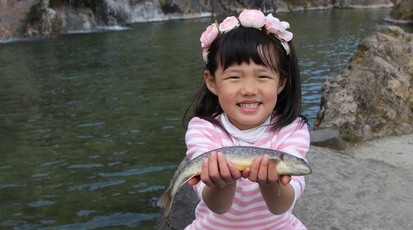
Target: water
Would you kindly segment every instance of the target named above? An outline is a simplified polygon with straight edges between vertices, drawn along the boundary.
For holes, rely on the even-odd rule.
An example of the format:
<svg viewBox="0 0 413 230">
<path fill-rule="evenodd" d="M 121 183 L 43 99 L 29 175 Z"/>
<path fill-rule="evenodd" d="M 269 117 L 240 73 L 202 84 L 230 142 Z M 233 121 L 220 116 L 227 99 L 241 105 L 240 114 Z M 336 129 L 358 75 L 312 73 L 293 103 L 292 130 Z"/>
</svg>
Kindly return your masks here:
<svg viewBox="0 0 413 230">
<path fill-rule="evenodd" d="M 141 229 L 153 229 L 159 209 L 155 205 L 185 153 L 184 132 L 181 119 L 190 96 L 200 86 L 203 66 L 199 44 L 199 35 L 209 23 L 209 19 L 188 20 L 138 24 L 129 29 L 88 34 L 72 34 L 49 39 L 0 44 L 0 172 L 0 229 L 90 229 L 105 228 L 128 229 L 134 227 Z M 319 106 L 321 85 L 327 77 L 333 76 L 344 67 L 356 48 L 358 41 L 368 35 L 374 26 L 382 21 L 391 9 L 370 10 L 337 10 L 279 14 L 280 18 L 290 22 L 298 51 L 303 78 L 304 113 L 313 124 Z"/>
</svg>

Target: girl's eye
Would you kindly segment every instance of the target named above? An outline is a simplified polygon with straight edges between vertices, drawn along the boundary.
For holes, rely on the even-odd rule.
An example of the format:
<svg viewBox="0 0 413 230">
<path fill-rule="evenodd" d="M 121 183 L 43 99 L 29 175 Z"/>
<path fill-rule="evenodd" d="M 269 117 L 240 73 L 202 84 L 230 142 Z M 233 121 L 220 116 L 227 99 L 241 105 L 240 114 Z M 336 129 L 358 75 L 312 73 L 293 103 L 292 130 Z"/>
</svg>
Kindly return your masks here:
<svg viewBox="0 0 413 230">
<path fill-rule="evenodd" d="M 271 77 L 267 76 L 260 76 L 257 78 L 264 79 L 269 79 Z"/>
</svg>

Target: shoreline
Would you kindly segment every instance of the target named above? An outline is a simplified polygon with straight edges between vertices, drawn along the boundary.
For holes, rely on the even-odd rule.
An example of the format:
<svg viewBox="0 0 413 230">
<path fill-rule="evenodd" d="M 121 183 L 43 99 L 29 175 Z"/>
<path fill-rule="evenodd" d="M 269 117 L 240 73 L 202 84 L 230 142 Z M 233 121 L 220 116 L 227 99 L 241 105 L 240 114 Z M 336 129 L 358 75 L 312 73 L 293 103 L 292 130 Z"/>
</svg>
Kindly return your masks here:
<svg viewBox="0 0 413 230">
<path fill-rule="evenodd" d="M 69 30 L 64 33 L 52 36 L 51 37 L 59 36 L 68 34 L 81 33 L 94 33 L 100 31 L 110 31 L 112 28 L 116 28 L 112 30 L 119 30 L 119 28 L 127 29 L 131 29 L 135 25 L 145 23 L 151 23 L 164 22 L 178 20 L 183 20 L 200 19 L 210 17 L 215 17 L 220 15 L 209 12 L 200 12 L 202 13 L 181 14 L 183 15 L 176 14 L 164 15 L 164 17 L 157 18 L 144 20 L 138 20 L 131 23 L 127 23 L 116 25 L 110 26 L 100 25 L 96 25 L 96 28 L 91 29 L 87 30 L 77 30 L 75 31 Z M 312 11 L 335 10 L 341 10 L 374 9 L 378 9 L 391 8 L 395 6 L 391 5 L 384 5 L 369 5 L 368 6 L 358 5 L 342 7 L 330 6 L 326 6 L 310 7 L 306 8 L 301 6 L 290 10 L 287 8 L 280 8 L 273 14 L 282 13 L 288 13 Z M 48 38 L 50 37 L 48 36 L 44 37 L 28 38 L 23 37 L 11 38 L 0 38 L 0 44 L 11 43 L 15 42 L 36 40 Z M 399 21 L 391 20 L 388 16 L 385 20 L 394 23 L 399 23 Z M 410 22 L 400 22 L 403 24 L 406 24 Z"/>
</svg>

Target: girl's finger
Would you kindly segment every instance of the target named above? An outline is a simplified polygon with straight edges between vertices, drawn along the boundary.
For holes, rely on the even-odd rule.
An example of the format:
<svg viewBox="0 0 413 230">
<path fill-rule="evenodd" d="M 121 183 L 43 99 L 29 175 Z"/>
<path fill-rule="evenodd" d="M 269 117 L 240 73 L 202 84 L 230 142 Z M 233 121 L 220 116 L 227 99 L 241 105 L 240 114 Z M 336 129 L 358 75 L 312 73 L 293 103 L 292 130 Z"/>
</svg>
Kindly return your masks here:
<svg viewBox="0 0 413 230">
<path fill-rule="evenodd" d="M 291 181 L 291 176 L 283 175 L 285 176 L 281 176 L 280 180 L 281 184 L 286 185 L 290 183 Z"/>
<path fill-rule="evenodd" d="M 219 154 L 215 152 L 212 152 L 210 157 L 209 160 L 209 177 L 210 177 L 212 181 L 212 185 L 224 186 L 227 184 L 223 178 L 222 177 L 222 173 L 227 174 L 229 174 L 226 164 L 226 162 L 225 158 L 222 153 Z"/>
<path fill-rule="evenodd" d="M 268 172 L 269 164 L 268 160 L 269 156 L 266 154 L 265 154 L 261 161 L 261 164 L 259 166 L 258 177 L 257 179 L 259 182 L 266 183 L 266 184 L 269 183 L 268 178 Z"/>
<path fill-rule="evenodd" d="M 232 179 L 235 180 L 239 179 L 242 175 L 240 171 L 237 168 L 232 162 L 227 162 L 227 166 L 229 170 L 229 171 L 231 174 Z"/>
<path fill-rule="evenodd" d="M 245 178 L 249 178 L 249 176 L 251 172 L 251 168 L 247 167 L 249 168 L 245 168 L 242 172 L 242 177 Z"/>
<path fill-rule="evenodd" d="M 187 184 L 188 182 L 188 185 L 193 186 L 199 183 L 200 179 L 200 177 L 198 176 L 196 177 L 194 177 L 189 180 L 188 180 Z"/>
<path fill-rule="evenodd" d="M 279 177 L 277 173 L 276 168 L 274 164 L 268 163 L 268 175 L 267 179 L 270 184 L 278 183 Z"/>
<path fill-rule="evenodd" d="M 205 159 L 204 160 L 202 166 L 201 174 L 200 177 L 203 182 L 208 186 L 213 186 L 213 183 L 209 175 L 209 159 L 207 158 Z"/>
<path fill-rule="evenodd" d="M 253 162 L 250 168 L 250 172 L 248 176 L 248 179 L 254 182 L 257 181 L 258 174 L 258 170 L 259 170 L 262 159 L 262 157 L 257 157 Z"/>
<path fill-rule="evenodd" d="M 218 151 L 217 156 L 218 166 L 221 178 L 225 180 L 226 178 L 230 178 L 231 176 L 231 174 L 228 167 L 227 162 L 223 153 L 219 152 Z"/>
</svg>

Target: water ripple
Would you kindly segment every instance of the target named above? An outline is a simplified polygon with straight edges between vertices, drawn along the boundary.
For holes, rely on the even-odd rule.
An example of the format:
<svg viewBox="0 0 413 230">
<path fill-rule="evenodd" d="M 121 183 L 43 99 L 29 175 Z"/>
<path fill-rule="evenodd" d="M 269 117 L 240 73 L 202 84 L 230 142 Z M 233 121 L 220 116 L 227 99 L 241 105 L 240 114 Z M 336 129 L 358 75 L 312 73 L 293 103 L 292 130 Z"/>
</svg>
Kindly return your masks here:
<svg viewBox="0 0 413 230">
<path fill-rule="evenodd" d="M 52 201 L 44 200 L 41 200 L 33 202 L 26 204 L 29 205 L 31 207 L 36 207 L 34 208 L 45 206 L 52 205 L 56 202 Z"/>
<path fill-rule="evenodd" d="M 105 173 L 101 173 L 97 174 L 100 175 L 102 177 L 113 177 L 126 176 L 130 176 L 135 175 L 142 174 L 159 171 L 167 170 L 171 169 L 175 169 L 178 167 L 175 165 L 168 165 L 164 166 L 153 166 L 144 168 L 134 169 L 128 170 L 123 172 Z"/>
<path fill-rule="evenodd" d="M 72 186 L 69 187 L 69 191 L 77 190 L 81 190 L 85 188 L 89 187 L 89 191 L 93 191 L 99 189 L 110 186 L 117 185 L 121 184 L 125 182 L 125 180 L 115 180 L 111 181 L 101 182 L 93 183 L 89 183 L 80 185 Z"/>
<path fill-rule="evenodd" d="M 98 167 L 102 167 L 105 165 L 96 163 L 92 163 L 90 164 L 77 164 L 69 166 L 66 168 L 73 169 L 81 169 L 79 168 L 85 169 Z"/>
<path fill-rule="evenodd" d="M 43 229 L 65 230 L 90 229 L 102 228 L 107 227 L 115 227 L 124 226 L 132 228 L 139 226 L 139 222 L 144 221 L 149 221 L 157 218 L 158 214 L 156 213 L 149 214 L 143 213 L 116 213 L 106 216 L 96 216 L 91 220 L 85 223 L 77 223 L 46 228 Z"/>
</svg>

